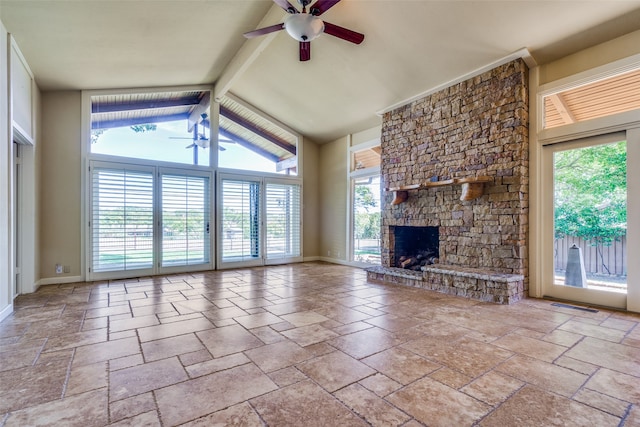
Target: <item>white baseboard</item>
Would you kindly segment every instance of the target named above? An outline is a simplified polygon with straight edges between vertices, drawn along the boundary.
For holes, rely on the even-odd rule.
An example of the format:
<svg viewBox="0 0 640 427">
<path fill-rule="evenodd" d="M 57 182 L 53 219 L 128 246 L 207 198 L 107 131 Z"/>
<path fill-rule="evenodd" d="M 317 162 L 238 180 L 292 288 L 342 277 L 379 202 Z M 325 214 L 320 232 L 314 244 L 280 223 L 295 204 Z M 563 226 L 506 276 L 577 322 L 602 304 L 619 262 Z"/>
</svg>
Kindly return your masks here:
<svg viewBox="0 0 640 427">
<path fill-rule="evenodd" d="M 1 311 L 0 312 L 0 322 L 11 314 L 13 313 L 13 304 L 11 303 Z"/>
<path fill-rule="evenodd" d="M 80 282 L 84 282 L 84 278 L 81 276 L 65 276 L 63 277 L 59 277 L 43 278 L 36 282 L 36 290 L 40 286 L 45 285 L 58 284 L 75 283 Z"/>
<path fill-rule="evenodd" d="M 340 259 L 333 258 L 329 257 L 319 257 L 319 260 L 322 261 L 336 264 L 354 267 L 360 267 L 361 269 L 362 265 L 359 263 L 357 263 Z"/>
</svg>

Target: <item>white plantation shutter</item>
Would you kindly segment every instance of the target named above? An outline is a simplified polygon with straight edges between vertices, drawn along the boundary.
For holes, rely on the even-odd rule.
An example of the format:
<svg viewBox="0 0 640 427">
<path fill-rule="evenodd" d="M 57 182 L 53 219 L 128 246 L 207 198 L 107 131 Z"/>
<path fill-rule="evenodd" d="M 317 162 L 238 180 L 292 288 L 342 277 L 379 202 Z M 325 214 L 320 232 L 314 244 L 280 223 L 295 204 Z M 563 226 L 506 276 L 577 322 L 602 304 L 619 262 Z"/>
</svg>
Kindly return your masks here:
<svg viewBox="0 0 640 427">
<path fill-rule="evenodd" d="M 153 188 L 154 184 L 152 171 L 121 168 L 99 167 L 92 167 L 91 174 L 91 268 L 91 272 L 121 271 L 153 268 Z"/>
<path fill-rule="evenodd" d="M 222 253 L 221 258 L 223 262 L 255 260 L 261 258 L 261 245 L 260 230 L 261 226 L 260 193 L 261 185 L 259 181 L 223 178 L 221 185 L 221 201 L 220 206 L 221 214 L 220 245 Z"/>
<path fill-rule="evenodd" d="M 301 256 L 301 246 L 300 185 L 298 184 L 266 183 L 266 247 L 267 259 L 291 258 Z"/>
<path fill-rule="evenodd" d="M 207 264 L 210 260 L 210 210 L 209 189 L 210 181 L 208 176 L 191 176 L 169 173 L 162 173 L 161 178 L 162 235 L 162 244 L 161 267 Z"/>
</svg>

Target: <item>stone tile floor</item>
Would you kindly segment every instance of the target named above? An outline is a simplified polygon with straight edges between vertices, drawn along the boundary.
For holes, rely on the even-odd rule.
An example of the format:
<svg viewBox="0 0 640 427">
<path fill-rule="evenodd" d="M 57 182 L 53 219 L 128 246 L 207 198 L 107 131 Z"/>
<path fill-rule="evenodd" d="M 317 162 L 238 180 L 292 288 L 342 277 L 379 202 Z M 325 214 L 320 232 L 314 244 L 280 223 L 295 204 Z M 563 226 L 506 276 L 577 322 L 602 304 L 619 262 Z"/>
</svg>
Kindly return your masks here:
<svg viewBox="0 0 640 427">
<path fill-rule="evenodd" d="M 59 426 L 174 426 L 422 426 L 640 426 L 640 316 L 604 310 L 590 312 L 555 306 L 549 301 L 528 299 L 511 306 L 493 305 L 412 288 L 368 282 L 364 270 L 319 262 L 293 265 L 187 274 L 129 280 L 47 286 L 16 300 L 15 313 L 0 323 L 0 424 L 8 426 L 54 425 Z"/>
</svg>

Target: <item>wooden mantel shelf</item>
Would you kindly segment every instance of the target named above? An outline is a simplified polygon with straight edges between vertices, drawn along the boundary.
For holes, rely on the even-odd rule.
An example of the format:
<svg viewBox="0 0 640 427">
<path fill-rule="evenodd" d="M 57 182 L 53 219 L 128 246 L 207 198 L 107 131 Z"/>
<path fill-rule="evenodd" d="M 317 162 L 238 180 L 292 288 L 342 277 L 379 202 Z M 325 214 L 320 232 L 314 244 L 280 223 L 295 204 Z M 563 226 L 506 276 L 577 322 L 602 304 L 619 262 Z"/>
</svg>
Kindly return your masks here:
<svg viewBox="0 0 640 427">
<path fill-rule="evenodd" d="M 484 189 L 484 184 L 488 182 L 493 182 L 493 177 L 485 176 L 478 177 L 456 178 L 445 180 L 427 182 L 425 183 L 389 188 L 384 189 L 388 192 L 392 191 L 396 194 L 392 204 L 395 205 L 402 203 L 408 199 L 408 190 L 416 190 L 443 186 L 458 185 L 462 185 L 462 194 L 459 200 L 466 201 L 475 199 L 483 195 Z"/>
</svg>

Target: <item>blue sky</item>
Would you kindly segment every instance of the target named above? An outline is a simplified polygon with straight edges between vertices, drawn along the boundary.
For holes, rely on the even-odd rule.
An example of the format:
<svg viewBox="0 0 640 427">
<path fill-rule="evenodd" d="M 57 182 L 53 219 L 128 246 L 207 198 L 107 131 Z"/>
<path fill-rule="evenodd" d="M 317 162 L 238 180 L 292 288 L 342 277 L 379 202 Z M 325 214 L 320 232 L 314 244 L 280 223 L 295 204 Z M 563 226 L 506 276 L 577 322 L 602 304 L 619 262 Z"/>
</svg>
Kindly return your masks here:
<svg viewBox="0 0 640 427">
<path fill-rule="evenodd" d="M 157 123 L 157 130 L 137 133 L 128 127 L 114 128 L 106 130 L 91 147 L 91 152 L 95 154 L 104 154 L 122 156 L 142 159 L 174 162 L 184 164 L 193 164 L 193 148 L 185 148 L 193 143 L 192 133 L 188 132 L 186 121 Z M 225 151 L 218 151 L 220 167 L 228 168 L 276 173 L 275 164 L 261 156 L 237 144 L 221 143 Z M 198 148 L 198 165 L 209 166 L 210 149 Z"/>
</svg>

